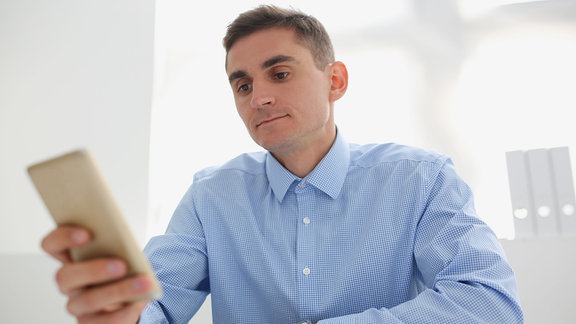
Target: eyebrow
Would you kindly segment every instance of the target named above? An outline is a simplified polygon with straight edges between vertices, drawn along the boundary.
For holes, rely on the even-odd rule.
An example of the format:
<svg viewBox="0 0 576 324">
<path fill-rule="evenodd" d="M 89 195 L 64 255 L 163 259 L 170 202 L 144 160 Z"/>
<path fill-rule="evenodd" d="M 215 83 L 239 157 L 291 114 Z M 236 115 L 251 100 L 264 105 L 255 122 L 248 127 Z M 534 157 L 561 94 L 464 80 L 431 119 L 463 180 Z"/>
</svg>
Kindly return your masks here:
<svg viewBox="0 0 576 324">
<path fill-rule="evenodd" d="M 261 66 L 263 69 L 268 68 L 277 64 L 280 63 L 292 61 L 295 61 L 295 58 L 291 56 L 281 55 L 277 55 L 263 62 Z"/>
<path fill-rule="evenodd" d="M 228 78 L 229 79 L 229 83 L 231 83 L 236 79 L 238 79 L 246 76 L 247 75 L 245 71 L 241 70 L 239 70 L 230 74 Z"/>
<path fill-rule="evenodd" d="M 264 69 L 268 68 L 280 63 L 286 62 L 295 61 L 295 58 L 291 56 L 283 55 L 277 55 L 273 57 L 268 59 L 261 64 L 261 68 Z M 248 74 L 243 70 L 240 70 L 233 72 L 229 75 L 228 79 L 231 84 L 233 80 L 244 77 Z"/>
</svg>

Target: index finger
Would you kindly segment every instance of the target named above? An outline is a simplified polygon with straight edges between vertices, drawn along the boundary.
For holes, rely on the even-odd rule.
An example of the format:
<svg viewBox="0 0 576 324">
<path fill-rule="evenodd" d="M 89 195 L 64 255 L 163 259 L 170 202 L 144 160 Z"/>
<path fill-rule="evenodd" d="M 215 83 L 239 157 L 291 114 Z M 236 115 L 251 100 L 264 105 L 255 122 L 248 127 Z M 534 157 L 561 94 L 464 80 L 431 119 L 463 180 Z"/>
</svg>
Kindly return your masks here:
<svg viewBox="0 0 576 324">
<path fill-rule="evenodd" d="M 91 241 L 91 235 L 89 231 L 83 228 L 69 225 L 62 225 L 53 230 L 44 237 L 41 242 L 41 248 L 50 255 L 64 263 L 70 262 L 72 261 L 70 257 L 69 250 L 74 247 L 78 247 L 87 244 Z"/>
</svg>

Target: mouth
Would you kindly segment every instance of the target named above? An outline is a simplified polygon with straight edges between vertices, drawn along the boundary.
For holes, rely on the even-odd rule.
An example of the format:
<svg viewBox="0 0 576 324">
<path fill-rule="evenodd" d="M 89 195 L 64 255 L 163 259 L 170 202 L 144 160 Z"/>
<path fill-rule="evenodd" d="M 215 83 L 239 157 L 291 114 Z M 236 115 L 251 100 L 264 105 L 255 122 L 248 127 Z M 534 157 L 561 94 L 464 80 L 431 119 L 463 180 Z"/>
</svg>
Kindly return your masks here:
<svg viewBox="0 0 576 324">
<path fill-rule="evenodd" d="M 256 127 L 260 127 L 260 126 L 275 122 L 276 121 L 280 119 L 284 118 L 288 116 L 288 114 L 284 114 L 286 115 L 275 116 L 268 118 L 265 119 L 260 121 L 256 124 Z"/>
</svg>

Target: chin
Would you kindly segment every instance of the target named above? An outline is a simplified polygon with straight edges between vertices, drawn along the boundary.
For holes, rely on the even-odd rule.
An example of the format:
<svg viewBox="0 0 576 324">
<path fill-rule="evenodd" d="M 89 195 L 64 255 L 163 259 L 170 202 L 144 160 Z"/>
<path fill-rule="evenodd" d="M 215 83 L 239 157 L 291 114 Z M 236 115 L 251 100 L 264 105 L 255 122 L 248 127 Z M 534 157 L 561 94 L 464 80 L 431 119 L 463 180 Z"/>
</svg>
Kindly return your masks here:
<svg viewBox="0 0 576 324">
<path fill-rule="evenodd" d="M 255 142 L 260 146 L 265 149 L 271 152 L 279 152 L 293 145 L 297 138 L 296 134 L 291 130 L 283 130 L 277 129 L 273 132 L 266 132 L 254 133 L 252 137 Z"/>
<path fill-rule="evenodd" d="M 266 133 L 268 134 L 253 134 L 252 138 L 258 145 L 268 150 L 276 146 L 281 145 L 285 138 L 276 134 Z"/>
<path fill-rule="evenodd" d="M 284 143 L 277 141 L 263 140 L 255 142 L 257 143 L 257 144 L 266 150 L 272 152 L 278 151 L 283 145 L 282 144 Z"/>
</svg>

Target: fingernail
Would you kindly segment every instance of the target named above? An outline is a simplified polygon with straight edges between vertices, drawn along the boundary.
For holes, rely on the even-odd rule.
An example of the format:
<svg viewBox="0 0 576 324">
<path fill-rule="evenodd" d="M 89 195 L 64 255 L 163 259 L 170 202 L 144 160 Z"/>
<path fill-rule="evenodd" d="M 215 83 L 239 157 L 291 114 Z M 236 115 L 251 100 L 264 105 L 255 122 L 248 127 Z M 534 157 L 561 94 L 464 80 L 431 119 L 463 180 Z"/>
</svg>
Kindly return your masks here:
<svg viewBox="0 0 576 324">
<path fill-rule="evenodd" d="M 72 231 L 71 236 L 73 242 L 79 244 L 87 242 L 89 238 L 88 234 L 84 231 L 78 230 L 74 230 L 76 231 Z"/>
<path fill-rule="evenodd" d="M 117 276 L 123 275 L 125 270 L 125 267 L 123 263 L 119 261 L 110 261 L 107 265 L 107 270 L 108 270 L 110 274 Z"/>
<path fill-rule="evenodd" d="M 147 280 L 144 278 L 135 278 L 133 282 L 133 290 L 136 292 L 142 292 L 146 291 L 147 287 Z"/>
</svg>

